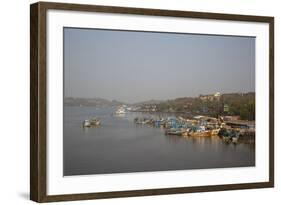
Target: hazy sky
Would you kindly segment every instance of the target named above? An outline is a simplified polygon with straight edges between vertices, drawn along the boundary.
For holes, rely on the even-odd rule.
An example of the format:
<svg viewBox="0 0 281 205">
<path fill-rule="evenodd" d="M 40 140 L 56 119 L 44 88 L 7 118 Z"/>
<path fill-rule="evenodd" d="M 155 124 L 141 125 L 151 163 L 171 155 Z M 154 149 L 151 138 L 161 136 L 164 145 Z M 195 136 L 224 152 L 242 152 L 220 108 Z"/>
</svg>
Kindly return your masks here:
<svg viewBox="0 0 281 205">
<path fill-rule="evenodd" d="M 160 100 L 170 99 L 187 96 L 195 96 L 217 92 L 225 93 L 232 92 L 242 92 L 255 91 L 255 38 L 251 37 L 218 36 L 210 35 L 178 34 L 144 32 L 122 31 L 87 29 L 64 28 L 64 91 L 65 97 L 82 97 L 93 98 L 98 97 L 110 100 L 117 100 L 130 103 L 153 99 Z"/>
</svg>

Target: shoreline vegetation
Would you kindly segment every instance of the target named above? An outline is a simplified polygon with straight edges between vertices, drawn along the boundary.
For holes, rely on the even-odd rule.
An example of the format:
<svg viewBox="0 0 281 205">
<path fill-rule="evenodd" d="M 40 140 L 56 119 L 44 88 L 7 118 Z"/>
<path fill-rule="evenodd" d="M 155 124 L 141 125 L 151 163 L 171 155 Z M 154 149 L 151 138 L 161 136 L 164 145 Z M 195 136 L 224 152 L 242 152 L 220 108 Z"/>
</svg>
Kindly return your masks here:
<svg viewBox="0 0 281 205">
<path fill-rule="evenodd" d="M 80 98 L 68 97 L 64 98 L 64 105 L 69 106 L 86 106 L 107 107 L 127 105 L 133 108 L 129 111 L 139 112 L 156 113 L 164 113 L 179 114 L 188 117 L 196 115 L 206 115 L 212 117 L 216 117 L 225 115 L 230 116 L 236 117 L 238 119 L 251 121 L 255 120 L 255 92 L 239 93 L 231 93 L 221 94 L 217 92 L 217 93 L 206 95 L 200 95 L 197 97 L 185 97 L 162 101 L 156 100 L 152 100 L 144 102 L 136 103 L 126 103 L 114 100 L 112 101 L 100 98 Z"/>
<path fill-rule="evenodd" d="M 206 137 L 217 136 L 221 137 L 224 141 L 236 143 L 238 142 L 253 143 L 255 142 L 255 93 L 239 93 L 221 94 L 217 92 L 217 93 L 209 95 L 200 95 L 195 98 L 187 97 L 164 101 L 156 101 L 152 100 L 148 102 L 130 104 L 126 104 L 116 101 L 110 101 L 99 98 L 92 99 L 74 98 L 65 98 L 64 105 L 75 106 L 85 106 L 106 107 L 108 106 L 117 108 L 115 115 L 123 115 L 129 112 L 136 112 L 147 113 L 147 117 L 143 118 L 138 117 L 134 119 L 135 124 L 152 126 L 158 128 L 163 128 L 165 135 L 177 135 L 187 137 Z M 83 127 L 96 127 L 96 123 L 100 124 L 100 120 L 94 120 L 88 119 L 83 122 Z M 161 114 L 167 114 L 166 118 Z"/>
</svg>

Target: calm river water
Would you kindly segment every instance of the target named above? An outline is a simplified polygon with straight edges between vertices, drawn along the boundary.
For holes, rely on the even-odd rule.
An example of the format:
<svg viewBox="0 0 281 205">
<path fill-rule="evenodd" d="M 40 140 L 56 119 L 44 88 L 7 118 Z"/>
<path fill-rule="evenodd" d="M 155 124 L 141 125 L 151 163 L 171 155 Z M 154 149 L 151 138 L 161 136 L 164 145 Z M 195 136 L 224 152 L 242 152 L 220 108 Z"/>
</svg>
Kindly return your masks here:
<svg viewBox="0 0 281 205">
<path fill-rule="evenodd" d="M 136 125 L 133 121 L 135 117 L 143 116 L 148 116 L 147 114 L 137 113 L 128 113 L 122 116 L 113 115 L 115 108 L 105 108 L 64 106 L 64 140 L 63 144 L 64 160 L 64 176 L 75 175 L 101 174 L 112 173 L 179 170 L 190 169 L 217 168 L 255 166 L 255 149 L 253 144 L 236 144 L 238 145 L 224 143 L 219 137 L 195 137 L 167 136 L 161 128 L 155 128 L 144 125 Z M 97 128 L 82 128 L 82 121 L 91 117 L 98 117 L 101 121 L 101 126 Z"/>
</svg>

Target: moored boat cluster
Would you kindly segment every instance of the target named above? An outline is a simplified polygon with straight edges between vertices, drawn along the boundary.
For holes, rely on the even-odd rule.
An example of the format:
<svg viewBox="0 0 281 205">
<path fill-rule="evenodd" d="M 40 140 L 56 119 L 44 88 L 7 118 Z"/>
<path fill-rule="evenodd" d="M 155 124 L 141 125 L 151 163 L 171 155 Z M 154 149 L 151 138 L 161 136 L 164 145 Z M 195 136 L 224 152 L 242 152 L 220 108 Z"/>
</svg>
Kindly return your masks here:
<svg viewBox="0 0 281 205">
<path fill-rule="evenodd" d="M 181 117 L 176 117 L 158 118 L 156 119 L 152 117 L 142 118 L 138 117 L 134 119 L 135 124 L 149 125 L 158 128 L 163 128 L 166 135 L 190 136 L 193 137 L 206 137 L 217 136 L 221 137 L 224 141 L 229 142 L 237 143 L 238 141 L 242 141 L 253 142 L 255 138 L 255 132 L 254 128 L 247 127 L 241 121 L 240 124 L 231 122 L 232 123 L 224 122 L 222 118 L 215 118 L 203 116 L 195 116 L 194 119 L 185 119 Z"/>
<path fill-rule="evenodd" d="M 255 126 L 254 121 L 239 120 L 231 119 L 224 117 L 220 117 L 216 118 L 207 116 L 194 116 L 193 118 L 173 117 L 163 117 L 152 115 L 148 115 L 148 117 L 136 117 L 133 122 L 138 125 L 145 125 L 157 128 L 162 128 L 166 135 L 174 135 L 188 137 L 205 137 L 218 136 L 226 142 L 231 142 L 235 143 L 242 142 L 251 143 L 255 141 Z M 83 121 L 83 128 L 95 127 L 99 127 L 101 125 L 101 121 L 96 118 L 91 118 Z M 114 115 L 120 116 L 124 116 L 129 110 L 126 106 L 121 106 L 115 111 Z"/>
</svg>

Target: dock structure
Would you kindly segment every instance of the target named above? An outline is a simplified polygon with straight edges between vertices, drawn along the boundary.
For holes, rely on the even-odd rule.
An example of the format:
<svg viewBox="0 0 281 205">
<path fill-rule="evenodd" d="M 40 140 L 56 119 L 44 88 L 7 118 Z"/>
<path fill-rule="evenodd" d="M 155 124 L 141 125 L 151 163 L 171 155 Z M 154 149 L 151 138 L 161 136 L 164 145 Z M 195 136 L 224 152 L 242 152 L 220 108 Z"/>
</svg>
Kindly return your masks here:
<svg viewBox="0 0 281 205">
<path fill-rule="evenodd" d="M 230 121 L 225 121 L 225 124 L 234 128 L 243 128 L 248 129 L 255 128 L 255 121 L 238 120 L 232 120 Z"/>
</svg>

